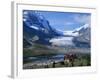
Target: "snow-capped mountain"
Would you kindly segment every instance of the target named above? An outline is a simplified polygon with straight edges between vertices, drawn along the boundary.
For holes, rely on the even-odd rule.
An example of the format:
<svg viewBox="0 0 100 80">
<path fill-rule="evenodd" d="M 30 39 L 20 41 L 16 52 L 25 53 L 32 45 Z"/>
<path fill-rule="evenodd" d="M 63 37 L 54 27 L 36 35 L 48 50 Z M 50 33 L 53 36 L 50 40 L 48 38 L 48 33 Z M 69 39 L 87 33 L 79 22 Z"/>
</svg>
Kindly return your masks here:
<svg viewBox="0 0 100 80">
<path fill-rule="evenodd" d="M 80 47 L 80 46 L 90 47 L 91 43 L 91 28 L 89 24 L 87 24 L 83 25 L 80 29 L 77 29 L 74 31 L 79 33 L 79 35 L 74 38 L 73 41 L 76 45 Z M 81 44 L 82 44 L 83 45 L 81 45 Z"/>
<path fill-rule="evenodd" d="M 90 33 L 91 30 L 89 29 L 91 29 L 89 24 L 86 24 L 82 26 L 81 27 L 74 30 L 73 33 L 78 33 L 78 36 L 76 36 L 77 38 L 77 40 L 85 42 L 88 42 L 89 40 L 89 43 L 91 38 L 90 37 L 91 31 Z"/>
<path fill-rule="evenodd" d="M 25 45 L 23 46 L 29 46 L 33 44 L 33 43 L 37 43 L 47 45 L 65 46 L 83 47 L 90 47 L 90 40 L 91 42 L 90 35 L 90 25 L 88 24 L 86 24 L 78 28 L 71 31 L 60 31 L 56 29 L 55 29 L 50 25 L 48 20 L 46 20 L 46 18 L 42 15 L 37 13 L 37 12 L 29 10 L 24 10 L 23 13 L 23 34 L 24 38 L 23 40 Z"/>
<path fill-rule="evenodd" d="M 88 24 L 86 24 L 78 28 L 73 30 L 74 31 L 63 31 L 64 36 L 58 38 L 54 38 L 49 41 L 53 44 L 51 45 L 62 46 L 68 46 L 81 47 L 90 47 L 91 38 L 90 37 L 90 25 Z"/>
<path fill-rule="evenodd" d="M 88 24 L 86 24 L 82 26 L 73 30 L 73 32 L 79 32 L 83 30 L 84 28 L 84 30 L 90 27 L 90 25 Z"/>
<path fill-rule="evenodd" d="M 56 29 L 54 29 L 50 26 L 49 21 L 45 19 L 45 17 L 41 15 L 34 11 L 28 10 L 24 10 L 23 13 L 23 33 L 25 40 L 24 38 L 25 42 L 28 41 L 32 43 L 33 42 L 37 43 L 44 44 L 48 45 L 52 43 L 49 43 L 49 41 L 50 39 L 58 36 L 62 36 L 64 34 L 60 34 L 62 33 L 56 31 Z M 35 38 L 33 37 L 37 37 L 39 39 L 34 40 Z"/>
<path fill-rule="evenodd" d="M 64 35 L 64 36 L 68 36 L 68 35 L 76 37 L 80 35 L 83 35 L 81 34 L 85 32 L 83 31 L 87 31 L 85 30 L 90 29 L 90 25 L 88 24 L 86 24 L 82 26 L 71 31 L 62 31 Z"/>
</svg>

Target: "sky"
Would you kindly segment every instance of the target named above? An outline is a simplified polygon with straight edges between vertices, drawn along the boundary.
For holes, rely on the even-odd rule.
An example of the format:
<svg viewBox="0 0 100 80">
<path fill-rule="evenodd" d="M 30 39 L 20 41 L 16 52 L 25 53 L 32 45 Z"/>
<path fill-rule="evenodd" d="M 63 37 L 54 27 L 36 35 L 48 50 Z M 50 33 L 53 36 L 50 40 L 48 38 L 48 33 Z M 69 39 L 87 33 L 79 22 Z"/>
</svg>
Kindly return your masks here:
<svg viewBox="0 0 100 80">
<path fill-rule="evenodd" d="M 49 22 L 49 23 L 52 27 L 56 29 L 65 31 L 68 30 L 72 30 L 76 28 L 80 27 L 86 24 L 90 24 L 91 22 L 91 13 L 82 13 L 68 12 L 60 12 L 46 11 L 35 11 L 39 13 L 37 14 L 40 14 L 44 16 Z"/>
</svg>

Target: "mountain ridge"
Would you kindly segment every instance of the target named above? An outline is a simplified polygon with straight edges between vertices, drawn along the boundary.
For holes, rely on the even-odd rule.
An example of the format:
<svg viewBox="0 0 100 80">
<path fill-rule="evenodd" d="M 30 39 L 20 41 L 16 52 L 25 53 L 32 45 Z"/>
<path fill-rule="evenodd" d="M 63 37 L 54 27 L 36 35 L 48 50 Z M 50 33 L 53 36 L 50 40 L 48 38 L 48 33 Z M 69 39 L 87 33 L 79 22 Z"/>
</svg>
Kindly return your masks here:
<svg viewBox="0 0 100 80">
<path fill-rule="evenodd" d="M 91 29 L 89 24 L 86 24 L 82 26 L 71 31 L 60 31 L 56 29 L 55 29 L 50 25 L 48 20 L 46 20 L 46 18 L 42 15 L 40 15 L 35 12 L 31 11 L 26 11 L 26 9 L 23 13 L 23 27 L 24 43 L 24 45 L 26 41 L 28 45 L 35 43 L 47 45 L 53 45 L 51 44 L 58 46 L 67 46 L 82 47 L 90 47 L 90 40 L 91 42 L 90 35 L 90 29 Z M 24 47 L 26 47 L 25 45 Z"/>
</svg>

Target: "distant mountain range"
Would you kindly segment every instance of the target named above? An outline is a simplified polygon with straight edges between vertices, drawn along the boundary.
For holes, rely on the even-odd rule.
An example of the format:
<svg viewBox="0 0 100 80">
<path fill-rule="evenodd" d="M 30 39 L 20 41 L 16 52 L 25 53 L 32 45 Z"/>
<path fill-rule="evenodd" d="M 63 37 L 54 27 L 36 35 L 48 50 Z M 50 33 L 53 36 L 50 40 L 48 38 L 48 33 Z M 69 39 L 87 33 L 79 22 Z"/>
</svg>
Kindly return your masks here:
<svg viewBox="0 0 100 80">
<path fill-rule="evenodd" d="M 23 42 L 24 46 L 23 44 L 24 47 L 28 47 L 34 44 L 35 43 L 46 45 L 64 46 L 68 46 L 81 47 L 88 47 L 89 49 L 91 40 L 90 35 L 90 30 L 91 32 L 90 28 L 91 29 L 89 24 L 86 24 L 82 26 L 81 27 L 76 29 L 72 31 L 60 31 L 55 29 L 50 25 L 48 19 L 47 21 L 45 17 L 30 10 L 31 11 L 24 10 L 23 15 Z"/>
</svg>

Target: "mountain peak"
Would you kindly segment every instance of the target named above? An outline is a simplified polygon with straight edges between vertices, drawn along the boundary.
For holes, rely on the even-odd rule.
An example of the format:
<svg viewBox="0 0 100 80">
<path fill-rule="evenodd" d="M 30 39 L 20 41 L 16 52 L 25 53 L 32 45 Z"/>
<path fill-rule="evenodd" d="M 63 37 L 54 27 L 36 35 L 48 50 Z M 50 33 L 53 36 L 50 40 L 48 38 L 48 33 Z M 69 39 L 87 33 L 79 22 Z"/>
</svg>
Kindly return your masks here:
<svg viewBox="0 0 100 80">
<path fill-rule="evenodd" d="M 81 30 L 81 29 L 85 29 L 89 27 L 89 24 L 84 24 L 84 25 L 74 30 L 73 31 L 73 32 L 77 32 Z"/>
</svg>

